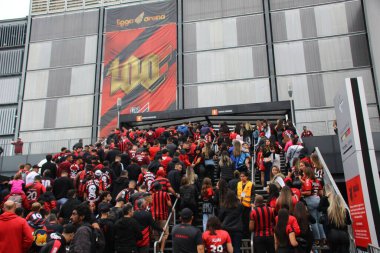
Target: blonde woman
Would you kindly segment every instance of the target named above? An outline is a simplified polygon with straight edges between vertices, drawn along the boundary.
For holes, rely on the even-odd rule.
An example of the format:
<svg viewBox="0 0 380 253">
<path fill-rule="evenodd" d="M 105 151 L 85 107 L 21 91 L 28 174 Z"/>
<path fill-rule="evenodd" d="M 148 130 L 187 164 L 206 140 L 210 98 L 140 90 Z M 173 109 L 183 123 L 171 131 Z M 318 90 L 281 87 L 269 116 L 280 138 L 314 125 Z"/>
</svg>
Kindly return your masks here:
<svg viewBox="0 0 380 253">
<path fill-rule="evenodd" d="M 229 149 L 230 157 L 232 161 L 235 165 L 235 169 L 240 171 L 247 171 L 247 170 L 249 167 L 249 160 L 250 156 L 249 153 L 243 152 L 242 151 L 242 144 L 238 141 L 235 140 L 233 143 L 233 147 L 232 147 Z"/>
<path fill-rule="evenodd" d="M 348 225 L 351 225 L 351 220 L 349 212 L 346 208 L 343 198 L 339 195 L 335 194 L 331 194 L 329 198 L 329 206 L 327 210 L 327 222 L 326 226 L 328 231 L 327 236 L 328 243 L 331 251 L 333 253 L 349 252 L 350 240 L 349 241 Z"/>
<path fill-rule="evenodd" d="M 198 179 L 198 177 L 195 173 L 193 168 L 191 167 L 187 167 L 186 172 L 185 178 L 186 176 L 187 180 L 188 178 L 189 184 L 193 185 L 197 183 Z"/>
<path fill-rule="evenodd" d="M 317 154 L 313 153 L 310 157 L 314 171 L 316 179 L 317 179 L 321 182 L 323 182 L 324 173 L 322 164 L 321 163 Z"/>
</svg>

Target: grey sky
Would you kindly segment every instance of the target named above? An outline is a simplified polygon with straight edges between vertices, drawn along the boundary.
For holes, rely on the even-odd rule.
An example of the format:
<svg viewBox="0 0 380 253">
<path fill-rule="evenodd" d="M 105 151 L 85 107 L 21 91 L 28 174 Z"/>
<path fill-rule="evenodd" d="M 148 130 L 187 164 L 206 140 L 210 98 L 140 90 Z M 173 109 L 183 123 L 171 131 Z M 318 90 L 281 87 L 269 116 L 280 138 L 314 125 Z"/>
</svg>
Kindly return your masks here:
<svg viewBox="0 0 380 253">
<path fill-rule="evenodd" d="M 0 20 L 8 19 L 21 18 L 27 16 L 29 13 L 29 8 L 30 0 L 0 0 Z"/>
</svg>

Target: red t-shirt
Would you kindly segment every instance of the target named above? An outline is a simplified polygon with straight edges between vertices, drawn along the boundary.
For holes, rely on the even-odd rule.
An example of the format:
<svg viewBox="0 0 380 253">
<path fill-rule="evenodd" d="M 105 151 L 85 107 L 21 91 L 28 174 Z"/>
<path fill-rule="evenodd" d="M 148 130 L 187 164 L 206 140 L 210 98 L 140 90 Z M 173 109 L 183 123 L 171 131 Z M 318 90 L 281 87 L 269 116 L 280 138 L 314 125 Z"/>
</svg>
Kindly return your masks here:
<svg viewBox="0 0 380 253">
<path fill-rule="evenodd" d="M 27 187 L 27 194 L 26 192 L 27 198 L 28 200 L 30 205 L 35 202 L 37 201 L 41 194 L 45 192 L 46 190 L 46 189 L 42 184 L 38 182 L 33 182 L 35 183 L 31 183 L 25 186 L 26 189 Z"/>
<path fill-rule="evenodd" d="M 202 194 L 202 197 L 204 201 L 207 201 L 211 199 L 214 194 L 214 192 L 212 188 L 208 188 L 205 194 Z"/>
<path fill-rule="evenodd" d="M 203 241 L 207 250 L 207 252 L 215 253 L 219 253 L 221 252 L 225 253 L 227 252 L 227 248 L 226 243 L 231 243 L 231 239 L 229 233 L 224 230 L 217 230 L 215 231 L 216 235 L 211 235 L 209 231 L 204 232 L 202 236 Z"/>
<path fill-rule="evenodd" d="M 296 236 L 299 236 L 301 232 L 299 225 L 295 217 L 291 215 L 289 215 L 289 217 L 286 230 L 287 232 L 287 233 L 294 232 L 295 232 Z M 275 221 L 277 225 L 278 220 L 278 216 L 276 216 Z M 288 232 L 289 230 L 291 232 Z"/>
<path fill-rule="evenodd" d="M 155 156 L 156 155 L 159 150 L 160 152 L 160 147 L 156 146 L 151 147 L 149 148 L 150 160 L 153 161 Z"/>
<path fill-rule="evenodd" d="M 319 181 L 317 180 L 306 179 L 304 184 L 302 186 L 302 191 L 311 191 L 311 195 L 318 196 L 319 190 L 323 189 Z"/>
</svg>

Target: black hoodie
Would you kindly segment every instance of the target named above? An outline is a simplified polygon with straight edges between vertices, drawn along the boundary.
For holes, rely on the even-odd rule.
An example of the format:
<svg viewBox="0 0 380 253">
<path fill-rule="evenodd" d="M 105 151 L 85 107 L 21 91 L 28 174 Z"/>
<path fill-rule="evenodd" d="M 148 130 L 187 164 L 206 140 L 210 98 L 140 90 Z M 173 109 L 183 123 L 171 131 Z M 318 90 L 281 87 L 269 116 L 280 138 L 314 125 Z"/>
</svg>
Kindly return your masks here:
<svg viewBox="0 0 380 253">
<path fill-rule="evenodd" d="M 129 178 L 125 177 L 119 177 L 113 182 L 113 187 L 111 196 L 115 201 L 117 196 L 123 189 L 128 188 L 129 182 Z"/>
<path fill-rule="evenodd" d="M 114 239 L 115 237 L 114 244 L 115 250 L 119 252 L 132 252 L 133 250 L 137 252 L 137 241 L 141 240 L 143 238 L 141 233 L 140 226 L 136 219 L 127 217 L 123 217 L 116 222 L 114 226 Z"/>
</svg>

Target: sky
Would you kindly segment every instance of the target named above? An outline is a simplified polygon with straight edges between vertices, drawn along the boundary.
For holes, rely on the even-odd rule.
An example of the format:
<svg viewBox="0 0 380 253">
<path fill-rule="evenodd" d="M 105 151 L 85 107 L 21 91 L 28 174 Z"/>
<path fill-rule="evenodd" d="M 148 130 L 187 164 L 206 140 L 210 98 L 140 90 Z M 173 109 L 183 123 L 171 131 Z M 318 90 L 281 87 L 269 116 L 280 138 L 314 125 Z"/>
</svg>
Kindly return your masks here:
<svg viewBox="0 0 380 253">
<path fill-rule="evenodd" d="M 29 8 L 30 0 L 0 0 L 0 20 L 8 19 L 21 18 L 26 17 L 29 13 Z"/>
</svg>

